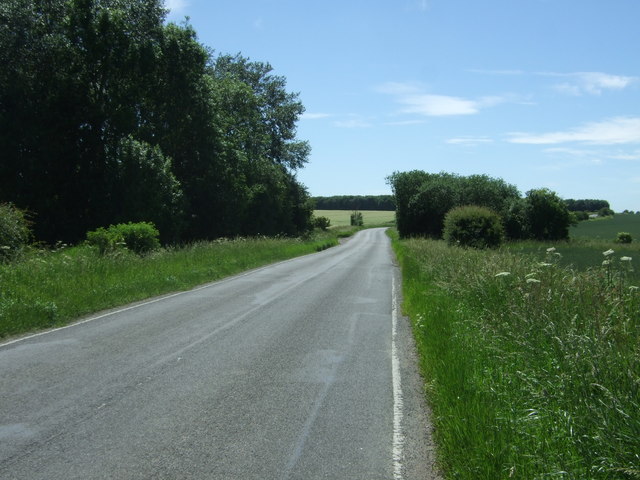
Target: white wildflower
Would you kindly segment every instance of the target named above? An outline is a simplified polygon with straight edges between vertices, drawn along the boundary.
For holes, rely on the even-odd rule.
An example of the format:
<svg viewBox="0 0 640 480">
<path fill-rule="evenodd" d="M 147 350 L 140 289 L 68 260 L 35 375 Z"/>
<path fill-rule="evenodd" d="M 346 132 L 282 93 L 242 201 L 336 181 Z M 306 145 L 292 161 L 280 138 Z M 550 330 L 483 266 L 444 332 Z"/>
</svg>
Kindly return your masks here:
<svg viewBox="0 0 640 480">
<path fill-rule="evenodd" d="M 608 260 L 604 260 L 602 263 L 602 266 L 607 266 L 611 264 L 612 263 Z"/>
<path fill-rule="evenodd" d="M 625 262 L 630 262 L 632 259 L 632 257 L 624 256 L 620 258 L 620 261 Z"/>
<path fill-rule="evenodd" d="M 540 280 L 533 278 L 529 278 L 525 281 L 530 284 L 533 283 L 537 284 L 541 283 Z"/>
<path fill-rule="evenodd" d="M 502 277 L 509 276 L 510 274 L 510 272 L 502 271 L 504 272 L 501 272 L 495 275 L 495 277 Z"/>
<path fill-rule="evenodd" d="M 613 254 L 615 252 L 611 249 L 608 250 L 604 252 L 603 253 L 604 256 L 607 257 Z"/>
<path fill-rule="evenodd" d="M 556 251 L 555 247 L 549 247 L 551 248 L 547 248 L 546 251 L 548 253 L 552 253 Z"/>
</svg>

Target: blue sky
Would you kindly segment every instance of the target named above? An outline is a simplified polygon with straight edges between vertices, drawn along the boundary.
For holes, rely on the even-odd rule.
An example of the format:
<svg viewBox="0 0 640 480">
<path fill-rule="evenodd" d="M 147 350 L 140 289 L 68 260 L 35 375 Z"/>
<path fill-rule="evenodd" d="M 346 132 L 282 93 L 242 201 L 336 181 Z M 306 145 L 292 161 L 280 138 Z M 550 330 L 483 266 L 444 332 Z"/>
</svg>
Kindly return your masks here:
<svg viewBox="0 0 640 480">
<path fill-rule="evenodd" d="M 564 198 L 595 198 L 609 200 L 614 210 L 640 210 L 640 30 L 640 0 L 282 0 L 168 0 L 169 20 L 179 22 L 188 16 L 202 43 L 221 53 L 240 53 L 251 60 L 269 62 L 277 75 L 286 77 L 288 91 L 298 92 L 307 112 L 298 123 L 298 137 L 310 141 L 312 151 L 308 165 L 297 174 L 312 195 L 377 194 L 391 193 L 384 178 L 395 171 L 419 170 L 462 174 L 486 174 L 516 185 L 523 194 L 531 188 L 549 187 Z"/>
</svg>

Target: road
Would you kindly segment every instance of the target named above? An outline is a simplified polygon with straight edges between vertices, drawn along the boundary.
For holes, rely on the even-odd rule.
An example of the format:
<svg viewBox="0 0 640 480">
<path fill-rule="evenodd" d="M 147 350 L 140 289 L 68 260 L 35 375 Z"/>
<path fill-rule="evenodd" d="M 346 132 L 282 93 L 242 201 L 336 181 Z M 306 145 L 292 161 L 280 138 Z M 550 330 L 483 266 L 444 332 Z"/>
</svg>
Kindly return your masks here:
<svg viewBox="0 0 640 480">
<path fill-rule="evenodd" d="M 168 295 L 93 316 L 68 327 L 0 344 L 0 479 L 263 479 L 393 479 L 432 478 L 433 456 L 428 423 L 407 320 L 398 313 L 399 276 L 384 229 L 365 230 L 339 247 L 269 266 L 185 292 Z"/>
</svg>

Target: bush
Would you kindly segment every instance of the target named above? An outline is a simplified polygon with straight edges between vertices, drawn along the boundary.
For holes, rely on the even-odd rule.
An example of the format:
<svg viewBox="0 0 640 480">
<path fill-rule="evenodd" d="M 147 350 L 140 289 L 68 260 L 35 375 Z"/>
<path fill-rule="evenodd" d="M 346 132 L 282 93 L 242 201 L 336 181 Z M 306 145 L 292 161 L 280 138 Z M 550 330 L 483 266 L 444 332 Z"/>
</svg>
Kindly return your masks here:
<svg viewBox="0 0 640 480">
<path fill-rule="evenodd" d="M 101 227 L 96 230 L 87 233 L 87 242 L 91 245 L 97 246 L 101 254 L 112 252 L 119 248 L 126 248 L 138 254 L 142 254 L 160 247 L 159 236 L 159 232 L 152 222 L 142 222 L 134 223 L 130 222 L 125 224 L 112 225 L 107 229 Z"/>
<path fill-rule="evenodd" d="M 330 225 L 330 219 L 324 216 L 320 216 L 318 217 L 313 217 L 312 221 L 312 225 L 314 228 L 318 228 L 324 231 L 326 231 Z"/>
<path fill-rule="evenodd" d="M 633 243 L 632 242 L 632 237 L 630 233 L 626 232 L 618 232 L 615 241 L 616 243 L 627 244 Z"/>
<path fill-rule="evenodd" d="M 363 226 L 363 217 L 362 213 L 358 211 L 353 211 L 350 217 L 350 225 L 353 226 Z"/>
<path fill-rule="evenodd" d="M 613 216 L 616 214 L 615 213 L 612 209 L 605 207 L 602 208 L 598 210 L 598 216 L 601 217 Z"/>
<path fill-rule="evenodd" d="M 8 261 L 18 256 L 31 239 L 30 223 L 27 219 L 24 211 L 20 210 L 10 203 L 0 204 L 0 261 Z"/>
<path fill-rule="evenodd" d="M 449 245 L 458 245 L 466 247 L 481 248 L 495 248 L 501 245 L 504 239 L 504 230 L 500 216 L 496 213 L 484 207 L 474 206 L 462 206 L 450 210 L 445 217 L 444 226 L 444 238 Z"/>
</svg>

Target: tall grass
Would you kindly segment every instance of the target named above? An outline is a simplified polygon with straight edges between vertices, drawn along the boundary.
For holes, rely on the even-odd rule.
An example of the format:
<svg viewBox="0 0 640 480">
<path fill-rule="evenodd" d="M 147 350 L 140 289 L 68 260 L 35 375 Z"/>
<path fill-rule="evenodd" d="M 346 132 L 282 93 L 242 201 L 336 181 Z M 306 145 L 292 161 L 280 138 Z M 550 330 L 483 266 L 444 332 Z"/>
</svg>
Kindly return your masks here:
<svg viewBox="0 0 640 480">
<path fill-rule="evenodd" d="M 638 289 L 629 282 L 628 272 L 634 260 L 621 259 L 617 254 L 601 255 L 597 268 L 582 272 L 558 266 L 556 252 L 551 250 L 538 259 L 505 251 L 462 250 L 434 240 L 393 240 L 403 272 L 406 311 L 412 319 L 428 391 L 427 396 L 433 408 L 440 462 L 448 479 L 498 479 L 502 478 L 537 479 L 619 479 L 640 478 L 640 300 Z"/>
<path fill-rule="evenodd" d="M 159 250 L 145 256 L 139 256 L 123 249 L 109 255 L 99 255 L 97 250 L 86 246 L 69 248 L 56 251 L 35 251 L 18 261 L 0 266 L 0 338 L 33 330 L 62 325 L 82 315 L 173 291 L 187 289 L 197 285 L 270 263 L 324 249 L 337 244 L 337 232 L 316 235 L 310 239 L 262 238 L 227 240 L 197 243 L 185 247 Z"/>
</svg>

